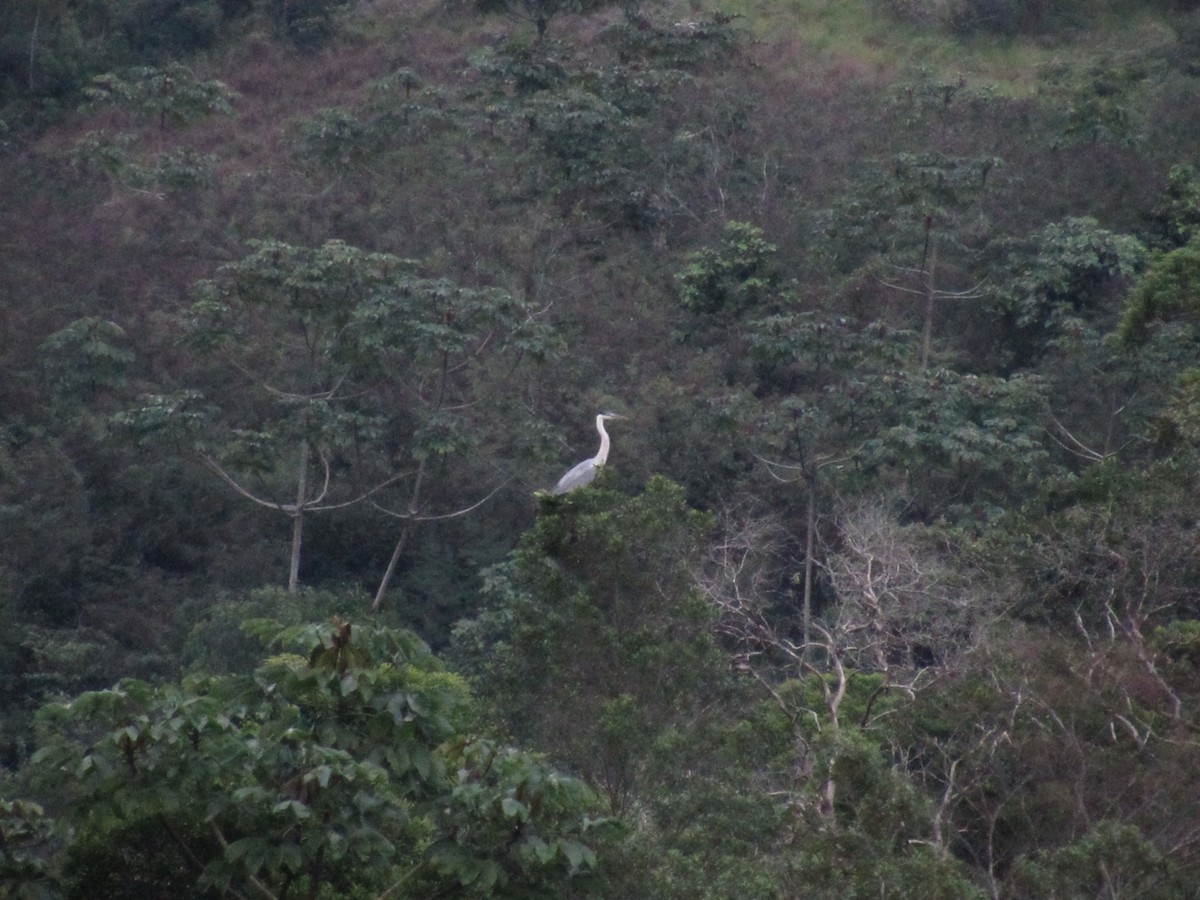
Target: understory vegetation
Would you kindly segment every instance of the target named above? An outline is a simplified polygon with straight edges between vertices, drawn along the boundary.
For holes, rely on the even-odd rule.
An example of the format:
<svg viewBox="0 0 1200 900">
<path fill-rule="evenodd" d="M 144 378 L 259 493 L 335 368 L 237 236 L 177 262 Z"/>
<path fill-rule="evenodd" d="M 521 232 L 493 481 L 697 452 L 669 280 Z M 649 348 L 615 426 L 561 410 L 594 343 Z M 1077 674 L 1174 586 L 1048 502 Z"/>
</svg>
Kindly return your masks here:
<svg viewBox="0 0 1200 900">
<path fill-rule="evenodd" d="M 1200 895 L 1200 283 L 1200 11 L 1184 0 L 642 0 L 7 0 L 0 12 L 0 894 L 29 898 L 923 898 L 1188 898 Z M 560 496 L 545 490 L 594 449 L 600 411 L 612 410 L 610 458 L 591 485 Z"/>
</svg>

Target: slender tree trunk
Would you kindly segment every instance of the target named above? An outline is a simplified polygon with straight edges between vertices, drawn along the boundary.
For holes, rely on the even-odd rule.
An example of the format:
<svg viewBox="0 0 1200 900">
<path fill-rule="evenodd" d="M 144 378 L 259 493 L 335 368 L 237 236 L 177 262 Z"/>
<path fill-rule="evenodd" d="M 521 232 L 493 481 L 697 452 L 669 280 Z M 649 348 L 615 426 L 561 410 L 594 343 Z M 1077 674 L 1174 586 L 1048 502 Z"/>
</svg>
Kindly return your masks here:
<svg viewBox="0 0 1200 900">
<path fill-rule="evenodd" d="M 927 371 L 931 350 L 932 332 L 935 309 L 936 292 L 935 287 L 935 275 L 937 260 L 937 250 L 936 241 L 931 240 L 928 255 L 928 260 L 925 269 L 925 307 L 920 366 L 921 371 Z"/>
<path fill-rule="evenodd" d="M 35 66 L 41 9 L 39 4 L 35 12 L 35 17 L 30 38 L 29 53 L 28 84 L 30 93 L 34 93 L 35 83 Z"/>
<path fill-rule="evenodd" d="M 307 440 L 301 440 L 297 494 L 295 507 L 292 513 L 293 521 L 293 533 L 288 588 L 288 593 L 297 593 L 299 585 L 299 573 L 303 536 L 304 510 L 307 497 L 307 479 L 310 449 Z"/>
<path fill-rule="evenodd" d="M 372 612 L 378 612 L 403 551 L 412 526 L 410 521 L 404 527 L 393 551 L 372 603 Z"/>
<path fill-rule="evenodd" d="M 372 603 L 372 612 L 378 612 L 414 524 L 413 519 L 409 517 L 396 544 Z M 419 507 L 420 497 L 426 465 L 426 459 L 422 459 L 419 464 L 408 509 L 409 516 L 415 516 Z"/>
<path fill-rule="evenodd" d="M 812 612 L 812 603 L 816 517 L 817 502 L 816 493 L 817 477 L 815 473 L 806 477 L 808 492 L 806 515 L 805 556 L 802 617 L 803 639 L 803 656 L 806 661 L 810 659 Z"/>
</svg>

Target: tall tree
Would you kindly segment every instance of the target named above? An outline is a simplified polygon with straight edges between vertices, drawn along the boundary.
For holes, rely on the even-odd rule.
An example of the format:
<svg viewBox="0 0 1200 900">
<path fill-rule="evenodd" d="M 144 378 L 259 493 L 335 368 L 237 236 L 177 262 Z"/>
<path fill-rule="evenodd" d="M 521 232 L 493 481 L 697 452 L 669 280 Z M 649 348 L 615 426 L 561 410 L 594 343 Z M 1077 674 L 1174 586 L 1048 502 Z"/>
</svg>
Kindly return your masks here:
<svg viewBox="0 0 1200 900">
<path fill-rule="evenodd" d="M 708 517 L 685 506 L 681 488 L 661 477 L 652 478 L 641 495 L 626 496 L 613 489 L 607 467 L 586 490 L 542 499 L 537 524 L 523 538 L 510 565 L 493 574 L 493 607 L 472 627 L 459 633 L 464 653 L 474 644 L 474 666 L 484 675 L 499 712 L 515 734 L 577 770 L 606 796 L 613 811 L 621 811 L 640 794 L 653 737 L 680 721 L 699 716 L 720 690 L 724 665 L 709 630 L 709 609 L 692 582 L 690 566 L 708 524 Z"/>
<path fill-rule="evenodd" d="M 499 402 L 504 381 L 526 355 L 541 357 L 554 347 L 533 306 L 499 290 L 461 288 L 447 281 L 417 276 L 415 263 L 386 254 L 369 253 L 336 240 L 312 249 L 270 241 L 255 243 L 249 255 L 195 286 L 197 297 L 183 323 L 188 341 L 206 367 L 192 375 L 199 389 L 168 396 L 152 396 L 118 419 L 142 435 L 167 434 L 244 499 L 286 515 L 292 524 L 288 588 L 298 588 L 306 520 L 314 514 L 386 501 L 388 489 L 405 488 L 403 506 L 393 514 L 407 523 L 380 590 L 381 596 L 411 524 L 426 515 L 431 467 L 474 446 L 468 418 L 479 401 Z"/>
<path fill-rule="evenodd" d="M 556 773 L 520 750 L 494 744 L 475 734 L 473 706 L 462 680 L 445 671 L 410 632 L 356 628 L 337 618 L 332 624 L 284 629 L 262 620 L 252 630 L 285 652 L 265 660 L 253 677 L 197 675 L 158 688 L 136 680 L 48 707 L 41 714 L 45 741 L 26 776 L 55 809 L 58 846 L 48 865 L 71 896 L 122 897 L 180 892 L 187 896 L 418 896 L 459 890 L 490 897 L 558 897 L 594 865 L 594 797 L 580 782 Z M 5 805 L 0 814 L 28 819 L 31 805 Z M 35 885 L 47 875 L 33 869 L 26 882 Z"/>
</svg>

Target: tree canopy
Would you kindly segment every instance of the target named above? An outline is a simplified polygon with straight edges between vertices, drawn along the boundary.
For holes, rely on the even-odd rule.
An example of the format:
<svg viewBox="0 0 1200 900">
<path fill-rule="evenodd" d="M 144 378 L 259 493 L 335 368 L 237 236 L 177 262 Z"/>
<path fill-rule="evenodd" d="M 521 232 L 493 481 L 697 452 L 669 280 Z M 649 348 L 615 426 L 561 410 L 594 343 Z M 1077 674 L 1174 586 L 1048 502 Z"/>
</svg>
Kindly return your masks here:
<svg viewBox="0 0 1200 900">
<path fill-rule="evenodd" d="M 616 3 L 599 0 L 14 0 L 0 5 L 0 861 L 0 893 L 29 897 L 751 897 L 1192 897 L 1199 882 L 1198 757 L 1200 386 L 1198 288 L 1200 33 L 1195 12 L 1172 0 L 832 0 Z M 545 491 L 592 448 L 598 411 L 621 412 L 607 464 L 590 485 L 558 497 Z"/>
</svg>

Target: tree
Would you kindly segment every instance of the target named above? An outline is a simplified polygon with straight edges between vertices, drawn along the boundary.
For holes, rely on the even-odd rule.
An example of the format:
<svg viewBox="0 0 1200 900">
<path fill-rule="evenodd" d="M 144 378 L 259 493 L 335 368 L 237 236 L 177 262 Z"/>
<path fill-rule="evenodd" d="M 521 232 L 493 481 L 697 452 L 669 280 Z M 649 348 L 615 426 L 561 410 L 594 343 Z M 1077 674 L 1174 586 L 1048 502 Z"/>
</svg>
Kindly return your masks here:
<svg viewBox="0 0 1200 900">
<path fill-rule="evenodd" d="M 1113 301 L 1123 293 L 1144 264 L 1145 248 L 1136 238 L 1105 229 L 1093 218 L 1071 218 L 1048 224 L 1028 238 L 997 242 L 1002 255 L 991 276 L 995 284 L 989 304 L 998 314 L 1006 358 L 1000 361 L 1005 371 L 1015 371 L 1033 365 L 1055 346 L 1055 342 L 1087 323 L 1103 332 L 1110 328 Z"/>
<path fill-rule="evenodd" d="M 119 75 L 110 73 L 93 77 L 93 86 L 83 91 L 92 106 L 113 104 L 130 110 L 135 116 L 157 120 L 160 130 L 165 130 L 168 124 L 178 127 L 186 126 L 214 114 L 232 115 L 234 93 L 220 81 L 199 79 L 191 69 L 179 63 L 171 63 L 163 67 L 138 67 Z"/>
<path fill-rule="evenodd" d="M 0 800 L 0 886 L 5 896 L 19 900 L 48 900 L 55 896 L 45 861 L 38 853 L 38 848 L 50 840 L 51 836 L 44 810 L 39 804 L 20 799 Z"/>
<path fill-rule="evenodd" d="M 1111 898 L 1161 898 L 1165 900 L 1187 893 L 1185 881 L 1157 848 L 1144 838 L 1136 826 L 1102 820 L 1078 841 L 1022 861 L 1014 880 L 1026 889 L 1053 900 L 1101 896 Z"/>
<path fill-rule="evenodd" d="M 761 228 L 745 222 L 731 221 L 725 223 L 720 246 L 700 249 L 685 256 L 685 266 L 676 275 L 681 303 L 686 310 L 699 315 L 719 316 L 718 321 L 731 320 L 751 312 L 761 313 L 764 305 L 777 292 L 777 276 L 772 270 L 777 247 L 767 241 Z"/>
<path fill-rule="evenodd" d="M 692 584 L 689 564 L 708 525 L 708 517 L 685 506 L 681 489 L 664 478 L 654 477 L 639 496 L 626 496 L 611 488 L 611 473 L 607 466 L 588 489 L 543 499 L 535 527 L 523 537 L 509 565 L 492 575 L 492 607 L 472 628 L 460 627 L 459 645 L 481 677 L 506 725 L 517 737 L 577 770 L 604 794 L 612 811 L 620 812 L 643 793 L 647 759 L 654 737 L 674 724 L 697 717 L 719 691 L 724 665 L 710 634 L 707 605 Z"/>
<path fill-rule="evenodd" d="M 1137 283 L 1129 298 L 1117 332 L 1118 339 L 1127 346 L 1134 347 L 1146 342 L 1149 327 L 1154 321 L 1180 315 L 1187 321 L 1195 319 L 1200 307 L 1200 238 L 1193 238 L 1188 244 L 1158 256 L 1152 261 L 1144 275 Z"/>
<path fill-rule="evenodd" d="M 50 861 L 68 896 L 113 897 L 162 894 L 174 886 L 192 896 L 425 896 L 455 889 L 493 897 L 556 896 L 595 865 L 593 799 L 583 784 L 552 771 L 524 752 L 483 740 L 474 733 L 475 714 L 463 681 L 445 671 L 413 634 L 385 629 L 357 629 L 337 618 L 332 624 L 284 629 L 264 620 L 246 626 L 284 652 L 266 659 L 253 676 L 193 676 L 158 688 L 135 680 L 44 708 L 40 715 L 43 744 L 26 774 L 55 810 L 59 849 Z"/>
<path fill-rule="evenodd" d="M 587 14 L 609 5 L 614 5 L 618 0 L 474 0 L 474 6 L 478 11 L 486 13 L 500 13 L 534 23 L 536 27 L 539 42 L 544 38 L 550 20 L 557 16 L 568 13 Z"/>
<path fill-rule="evenodd" d="M 877 163 L 834 209 L 822 213 L 823 234 L 817 246 L 851 282 L 870 292 L 872 283 L 890 292 L 920 297 L 921 340 L 912 368 L 923 372 L 931 366 L 934 329 L 939 307 L 950 301 L 960 302 L 984 297 L 984 286 L 976 271 L 986 232 L 984 199 L 993 189 L 996 179 L 990 176 L 1002 161 L 991 156 L 973 157 L 924 150 L 897 154 L 891 161 Z"/>
<path fill-rule="evenodd" d="M 720 616 L 720 628 L 738 671 L 754 680 L 774 703 L 791 738 L 788 743 L 787 778 L 773 786 L 793 815 L 794 858 L 788 877 L 814 896 L 870 896 L 882 882 L 897 896 L 975 896 L 976 890 L 951 852 L 955 836 L 946 821 L 946 801 L 939 802 L 912 773 L 905 738 L 896 730 L 925 691 L 959 667 L 966 653 L 978 643 L 980 624 L 989 617 L 967 575 L 937 545 L 937 535 L 922 526 L 899 526 L 878 503 L 846 503 L 835 520 L 836 530 L 822 551 L 822 572 L 829 598 L 812 620 L 803 622 L 786 577 L 789 537 L 769 518 L 741 518 L 719 538 L 700 578 L 706 594 Z"/>
<path fill-rule="evenodd" d="M 497 397 L 500 385 L 526 355 L 541 357 L 553 349 L 553 336 L 538 321 L 538 309 L 497 289 L 471 289 L 416 275 L 414 262 L 330 241 L 315 249 L 266 240 L 254 243 L 246 258 L 221 268 L 216 279 L 201 281 L 183 327 L 187 340 L 208 368 L 195 373 L 196 383 L 211 386 L 209 396 L 194 390 L 146 397 L 141 407 L 121 414 L 117 420 L 141 437 L 168 436 L 244 499 L 287 516 L 292 524 L 288 590 L 298 588 L 306 520 L 313 515 L 373 503 L 384 509 L 389 489 L 407 488 L 402 508 L 391 513 L 406 523 L 375 600 L 378 606 L 413 523 L 438 515 L 427 512 L 428 483 L 440 462 L 471 450 L 479 438 L 467 424 L 478 399 Z"/>
</svg>

